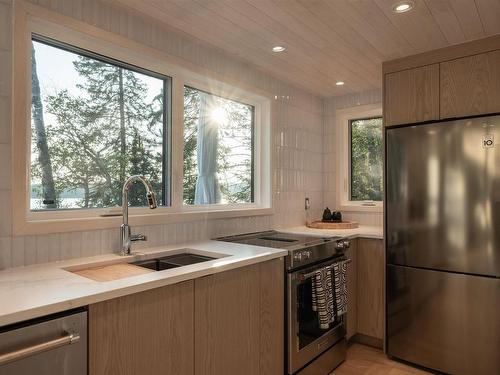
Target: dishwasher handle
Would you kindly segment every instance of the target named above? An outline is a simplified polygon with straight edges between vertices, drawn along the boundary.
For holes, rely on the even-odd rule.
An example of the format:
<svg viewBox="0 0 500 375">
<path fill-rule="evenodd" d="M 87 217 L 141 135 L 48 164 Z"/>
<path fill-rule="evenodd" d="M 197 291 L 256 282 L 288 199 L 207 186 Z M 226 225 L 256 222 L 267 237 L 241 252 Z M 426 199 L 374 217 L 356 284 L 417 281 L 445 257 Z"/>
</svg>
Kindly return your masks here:
<svg viewBox="0 0 500 375">
<path fill-rule="evenodd" d="M 4 365 L 8 363 L 20 360 L 30 356 L 35 355 L 47 351 L 56 349 L 63 346 L 70 345 L 76 343 L 80 341 L 80 335 L 77 333 L 71 333 L 65 332 L 65 335 L 59 338 L 24 348 L 0 355 L 0 366 Z"/>
</svg>

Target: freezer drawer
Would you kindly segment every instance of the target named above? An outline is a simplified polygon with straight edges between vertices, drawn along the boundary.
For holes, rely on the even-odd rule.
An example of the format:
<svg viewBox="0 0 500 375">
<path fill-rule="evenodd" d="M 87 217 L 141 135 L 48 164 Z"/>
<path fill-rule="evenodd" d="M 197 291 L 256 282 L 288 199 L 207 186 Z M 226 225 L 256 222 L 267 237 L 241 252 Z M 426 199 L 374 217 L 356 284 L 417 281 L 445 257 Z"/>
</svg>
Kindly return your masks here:
<svg viewBox="0 0 500 375">
<path fill-rule="evenodd" d="M 387 347 L 389 355 L 433 369 L 453 374 L 500 374 L 500 279 L 434 271 L 400 266 L 387 265 Z"/>
<path fill-rule="evenodd" d="M 0 375 L 87 375 L 87 311 L 76 313 L 16 328 L 6 331 L 0 331 Z"/>
</svg>

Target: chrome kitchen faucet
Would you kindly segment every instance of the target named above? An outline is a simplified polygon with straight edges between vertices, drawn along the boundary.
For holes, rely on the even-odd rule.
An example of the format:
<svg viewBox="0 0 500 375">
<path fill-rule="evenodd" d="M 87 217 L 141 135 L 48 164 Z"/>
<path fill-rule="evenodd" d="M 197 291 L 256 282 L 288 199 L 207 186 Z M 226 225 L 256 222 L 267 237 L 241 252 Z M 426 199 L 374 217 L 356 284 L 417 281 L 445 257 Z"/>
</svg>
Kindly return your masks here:
<svg viewBox="0 0 500 375">
<path fill-rule="evenodd" d="M 143 234 L 131 235 L 131 229 L 128 223 L 128 191 L 131 184 L 137 181 L 142 182 L 146 189 L 146 195 L 149 207 L 151 209 L 157 208 L 156 198 L 151 185 L 144 176 L 139 175 L 135 175 L 128 178 L 123 185 L 122 194 L 122 211 L 123 223 L 120 228 L 121 230 L 120 240 L 121 256 L 130 255 L 131 251 L 131 243 L 137 241 L 146 241 L 147 237 Z"/>
</svg>

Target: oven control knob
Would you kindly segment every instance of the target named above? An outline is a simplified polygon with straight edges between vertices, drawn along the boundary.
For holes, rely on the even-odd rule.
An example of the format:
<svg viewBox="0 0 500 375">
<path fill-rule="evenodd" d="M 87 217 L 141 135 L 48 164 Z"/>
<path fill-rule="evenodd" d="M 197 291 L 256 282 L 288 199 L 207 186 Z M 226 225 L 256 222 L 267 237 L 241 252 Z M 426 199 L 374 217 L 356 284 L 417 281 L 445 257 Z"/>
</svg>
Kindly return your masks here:
<svg viewBox="0 0 500 375">
<path fill-rule="evenodd" d="M 350 246 L 350 241 L 348 240 L 341 240 L 337 241 L 335 248 L 339 251 L 348 249 Z"/>
<path fill-rule="evenodd" d="M 344 250 L 348 248 L 350 244 L 349 241 L 341 240 L 336 242 L 338 243 L 335 245 L 335 249 L 341 251 L 339 250 Z"/>
<path fill-rule="evenodd" d="M 303 254 L 302 252 L 298 252 L 294 254 L 293 259 L 298 262 L 301 262 L 303 258 Z"/>
<path fill-rule="evenodd" d="M 312 251 L 311 250 L 308 250 L 304 251 L 304 258 L 307 260 L 311 259 L 312 255 Z"/>
</svg>

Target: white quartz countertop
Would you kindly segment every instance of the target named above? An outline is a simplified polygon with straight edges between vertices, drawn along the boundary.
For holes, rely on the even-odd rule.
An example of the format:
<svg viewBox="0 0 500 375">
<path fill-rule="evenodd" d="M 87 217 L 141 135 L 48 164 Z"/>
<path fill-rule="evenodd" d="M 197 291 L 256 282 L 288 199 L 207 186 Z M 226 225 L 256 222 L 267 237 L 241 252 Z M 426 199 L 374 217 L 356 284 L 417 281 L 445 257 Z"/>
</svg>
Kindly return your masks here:
<svg viewBox="0 0 500 375">
<path fill-rule="evenodd" d="M 10 324 L 130 294 L 176 283 L 285 256 L 288 251 L 248 245 L 207 240 L 203 242 L 180 244 L 140 250 L 127 257 L 111 254 L 24 267 L 11 268 L 0 272 L 0 327 Z M 156 256 L 166 256 L 175 254 L 186 248 L 193 253 L 210 256 L 218 258 L 206 262 L 104 282 L 95 281 L 70 272 L 66 269 L 81 269 L 96 266 L 154 258 Z"/>
<path fill-rule="evenodd" d="M 353 238 L 359 237 L 368 238 L 379 239 L 383 239 L 383 226 L 371 226 L 361 225 L 357 228 L 353 229 L 320 229 L 310 228 L 304 225 L 303 226 L 299 226 L 282 229 L 278 230 L 281 232 L 292 233 L 304 235 L 315 235 L 325 237 L 333 237 L 337 236 Z"/>
</svg>

